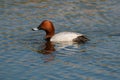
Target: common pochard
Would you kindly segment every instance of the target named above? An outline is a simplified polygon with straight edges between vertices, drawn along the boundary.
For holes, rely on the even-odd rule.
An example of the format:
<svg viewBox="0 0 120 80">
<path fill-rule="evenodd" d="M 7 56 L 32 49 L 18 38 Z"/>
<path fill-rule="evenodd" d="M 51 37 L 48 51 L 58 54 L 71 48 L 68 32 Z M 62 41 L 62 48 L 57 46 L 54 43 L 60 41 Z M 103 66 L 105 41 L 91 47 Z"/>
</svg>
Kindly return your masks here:
<svg viewBox="0 0 120 80">
<path fill-rule="evenodd" d="M 55 30 L 54 26 L 52 22 L 48 20 L 45 20 L 36 28 L 31 29 L 34 31 L 39 30 L 44 30 L 46 33 L 45 40 L 53 42 L 69 42 L 67 41 L 73 42 L 84 43 L 89 40 L 88 39 L 87 37 L 86 37 L 82 34 L 74 32 L 62 32 L 55 34 Z"/>
</svg>

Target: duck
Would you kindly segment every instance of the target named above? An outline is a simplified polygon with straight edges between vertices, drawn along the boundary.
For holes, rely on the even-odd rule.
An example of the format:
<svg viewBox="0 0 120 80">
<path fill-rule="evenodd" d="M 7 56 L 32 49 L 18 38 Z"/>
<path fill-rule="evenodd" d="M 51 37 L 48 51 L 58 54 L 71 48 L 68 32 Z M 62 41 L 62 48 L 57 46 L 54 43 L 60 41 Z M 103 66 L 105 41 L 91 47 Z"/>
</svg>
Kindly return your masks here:
<svg viewBox="0 0 120 80">
<path fill-rule="evenodd" d="M 42 21 L 40 25 L 38 27 L 32 28 L 33 31 L 42 30 L 46 32 L 45 39 L 46 41 L 57 42 L 71 42 L 80 43 L 84 43 L 88 41 L 89 39 L 84 35 L 80 33 L 74 32 L 70 32 L 64 31 L 66 32 L 60 32 L 56 34 L 55 33 L 55 28 L 52 22 L 53 21 L 47 20 L 43 20 L 45 21 Z"/>
</svg>

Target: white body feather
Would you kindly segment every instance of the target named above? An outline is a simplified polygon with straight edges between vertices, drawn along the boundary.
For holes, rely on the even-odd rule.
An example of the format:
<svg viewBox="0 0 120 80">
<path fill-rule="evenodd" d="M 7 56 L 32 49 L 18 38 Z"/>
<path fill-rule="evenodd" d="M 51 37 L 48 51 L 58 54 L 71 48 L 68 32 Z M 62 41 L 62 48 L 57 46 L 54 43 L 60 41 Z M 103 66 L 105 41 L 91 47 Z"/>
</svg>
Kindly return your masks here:
<svg viewBox="0 0 120 80">
<path fill-rule="evenodd" d="M 63 41 L 61 42 L 65 41 L 63 42 L 68 41 L 74 41 L 72 40 L 78 37 L 78 36 L 82 36 L 83 34 L 72 32 L 61 32 L 59 33 L 54 35 L 50 40 L 50 41 L 55 42 L 60 42 Z"/>
</svg>

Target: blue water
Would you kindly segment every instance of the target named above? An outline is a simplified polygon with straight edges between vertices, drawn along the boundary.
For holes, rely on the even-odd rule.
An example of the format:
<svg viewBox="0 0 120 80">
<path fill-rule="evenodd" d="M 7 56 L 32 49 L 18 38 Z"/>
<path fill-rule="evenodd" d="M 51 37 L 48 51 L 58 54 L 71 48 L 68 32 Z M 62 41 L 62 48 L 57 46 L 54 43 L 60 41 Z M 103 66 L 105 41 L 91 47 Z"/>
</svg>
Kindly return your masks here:
<svg viewBox="0 0 120 80">
<path fill-rule="evenodd" d="M 64 0 L 66 1 L 58 0 L 5 0 L 1 0 L 0 3 L 0 80 L 120 80 L 120 23 L 120 0 Z M 74 44 L 59 44 L 45 43 L 44 38 L 45 32 L 39 31 L 33 32 L 30 28 L 37 27 L 40 23 L 42 21 L 46 19 L 51 20 L 54 24 L 56 29 L 56 33 L 63 31 L 72 31 L 82 33 L 88 36 L 90 40 L 85 44 L 78 44 L 80 45 Z M 47 53 L 46 47 L 48 51 Z M 49 45 L 50 47 L 46 46 Z"/>
</svg>

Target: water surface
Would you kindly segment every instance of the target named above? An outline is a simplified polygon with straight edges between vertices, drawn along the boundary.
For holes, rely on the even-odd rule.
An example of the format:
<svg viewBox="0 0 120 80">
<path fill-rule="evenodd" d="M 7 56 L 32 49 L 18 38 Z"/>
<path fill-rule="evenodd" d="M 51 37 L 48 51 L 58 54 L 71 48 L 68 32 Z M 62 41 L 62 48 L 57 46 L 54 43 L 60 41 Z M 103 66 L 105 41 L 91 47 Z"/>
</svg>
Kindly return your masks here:
<svg viewBox="0 0 120 80">
<path fill-rule="evenodd" d="M 23 1 L 19 0 L 1 0 L 0 5 L 0 20 L 1 18 L 0 25 L 0 63 L 0 80 L 57 80 L 120 80 L 120 23 L 120 1 L 118 0 L 74 0 L 76 1 L 70 0 L 63 1 L 57 0 L 27 0 Z M 56 29 L 56 33 L 63 31 L 71 31 L 86 34 L 90 40 L 85 44 L 76 45 L 57 44 L 47 43 L 44 39 L 45 32 L 39 31 L 33 32 L 30 28 L 37 27 L 40 23 L 42 21 L 46 19 L 50 20 L 53 22 Z M 46 49 L 49 50 L 51 51 L 46 51 Z M 48 47 L 48 45 L 52 47 Z"/>
</svg>

